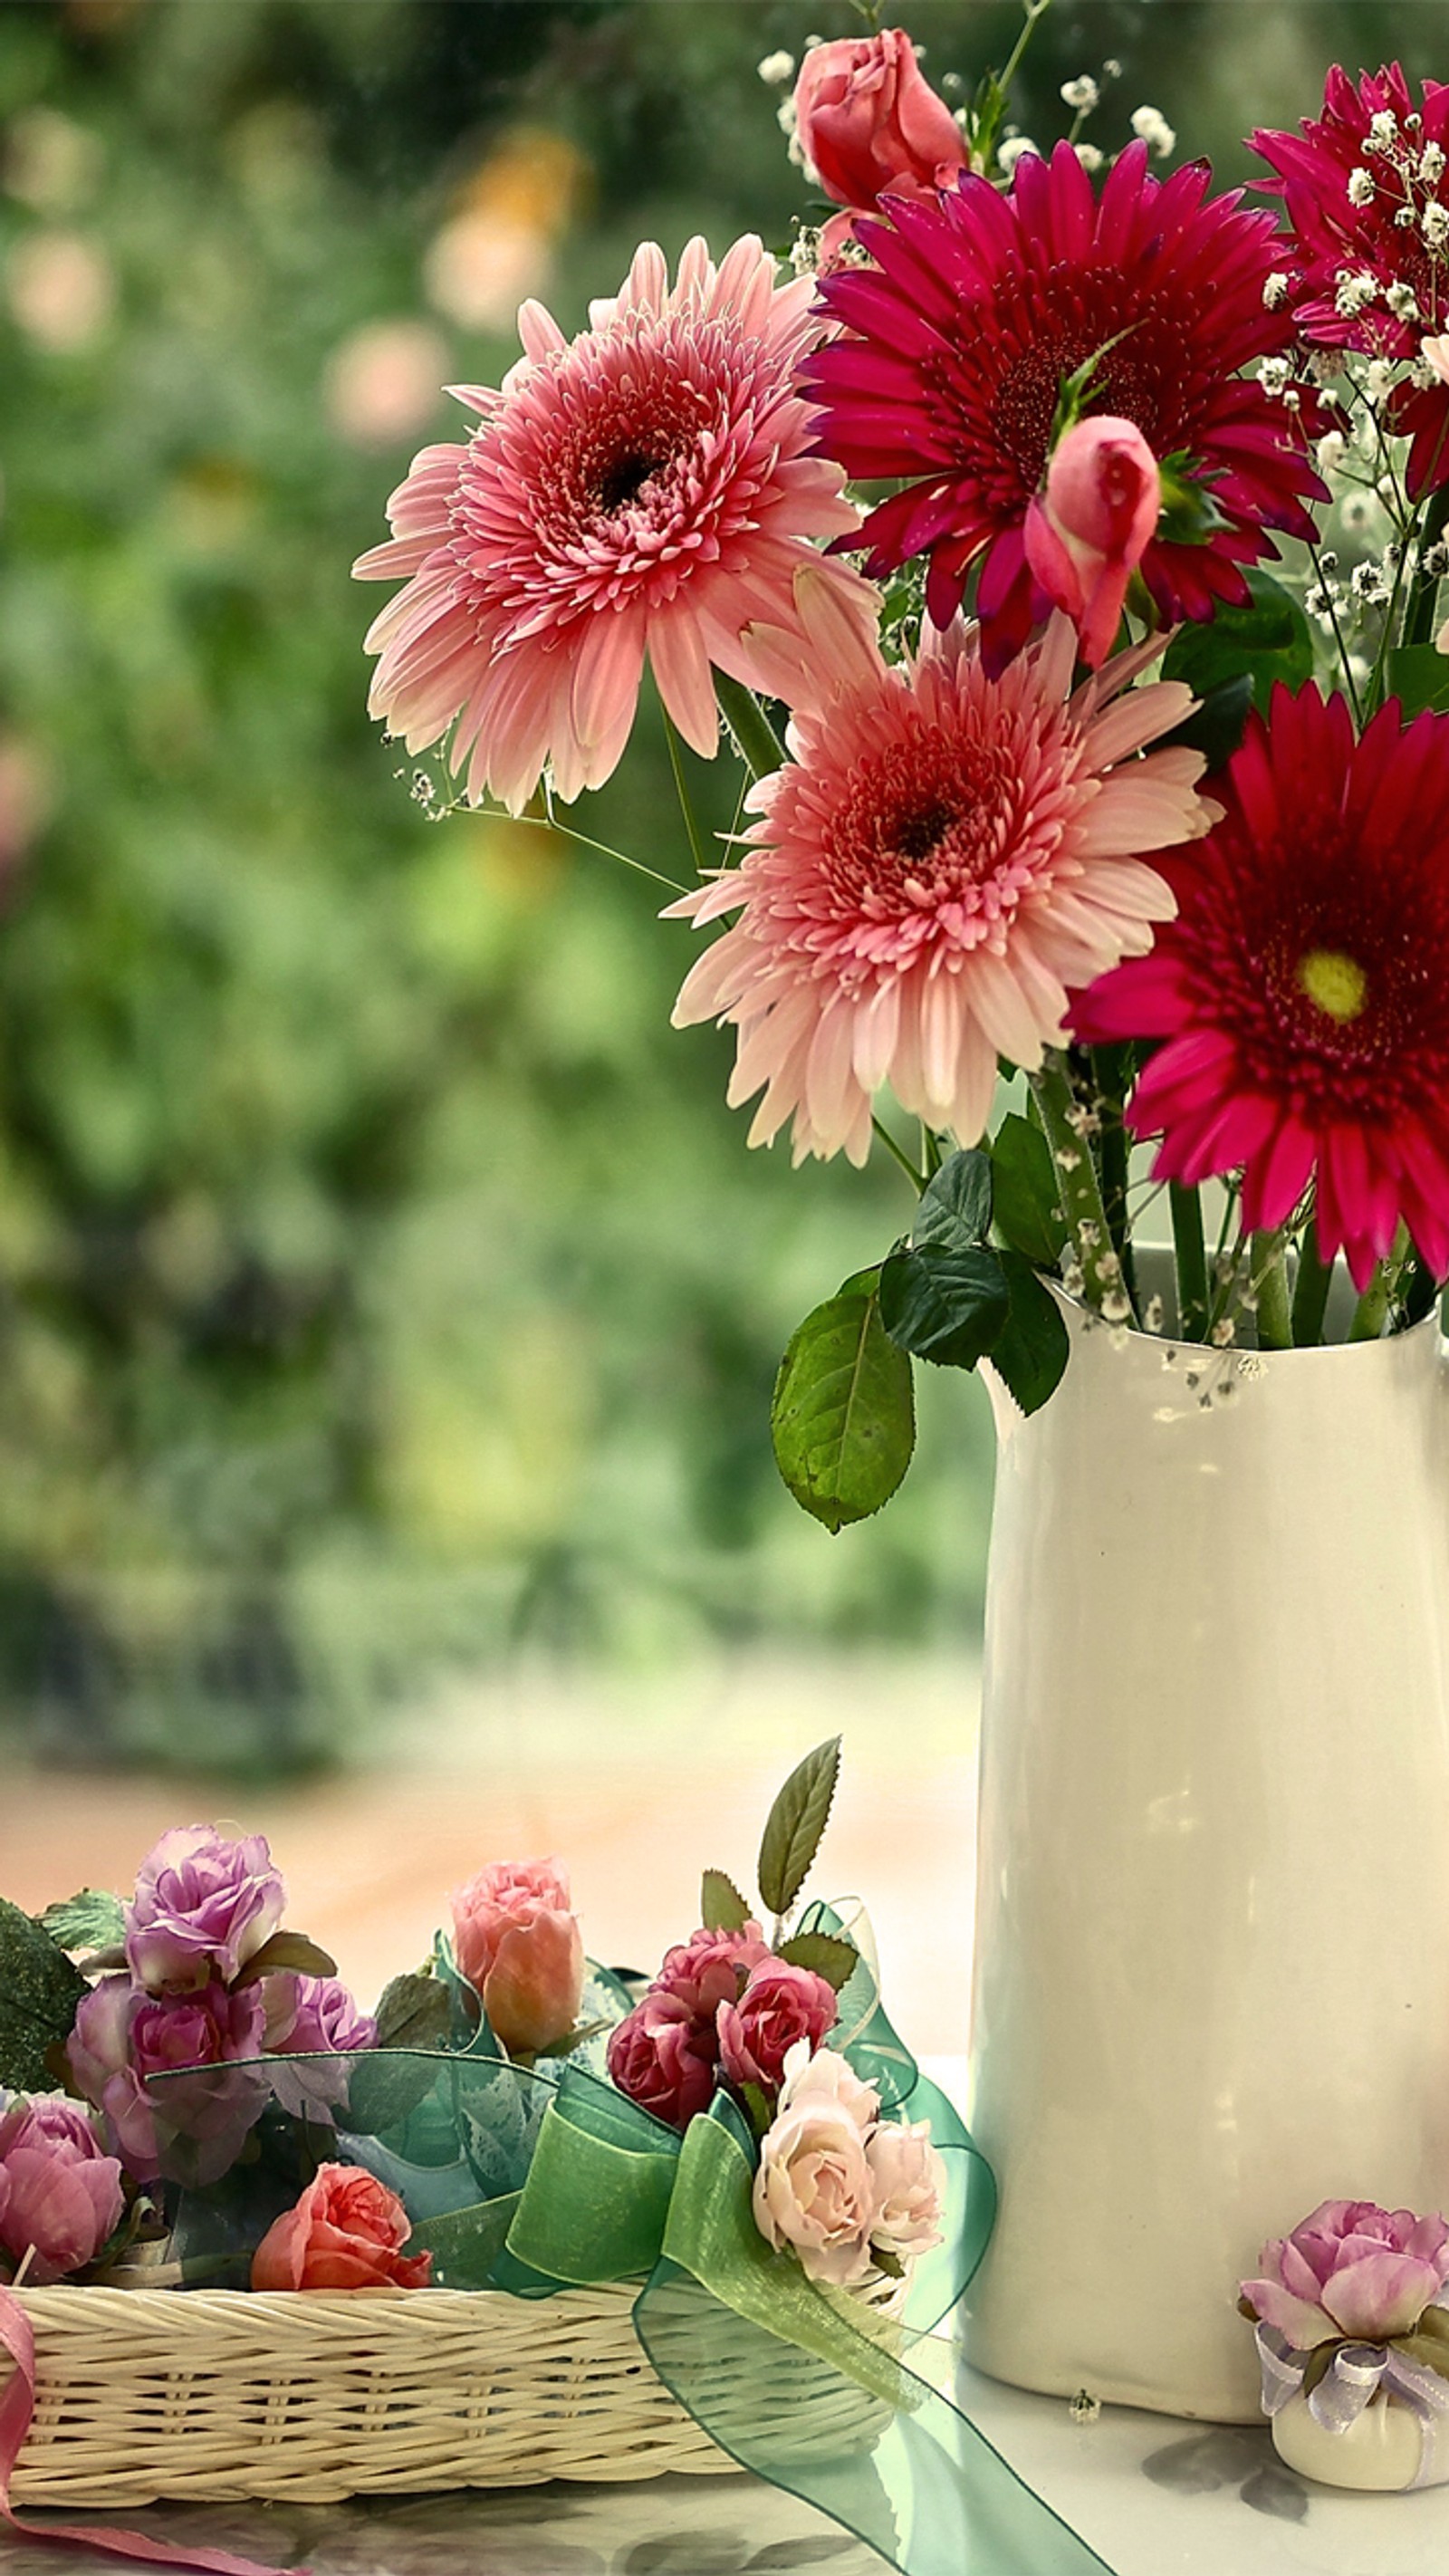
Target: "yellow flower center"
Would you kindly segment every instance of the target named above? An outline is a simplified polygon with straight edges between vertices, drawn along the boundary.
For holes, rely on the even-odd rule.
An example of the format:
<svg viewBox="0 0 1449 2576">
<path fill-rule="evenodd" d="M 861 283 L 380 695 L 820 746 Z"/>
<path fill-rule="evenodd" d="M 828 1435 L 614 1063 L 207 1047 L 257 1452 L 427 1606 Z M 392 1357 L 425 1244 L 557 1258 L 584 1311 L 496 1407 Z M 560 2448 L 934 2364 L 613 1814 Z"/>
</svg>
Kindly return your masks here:
<svg viewBox="0 0 1449 2576">
<path fill-rule="evenodd" d="M 1316 1007 L 1339 1024 L 1351 1023 L 1364 1012 L 1367 993 L 1367 978 L 1360 964 L 1345 952 L 1316 947 L 1305 954 L 1297 966 L 1297 980 L 1301 990 Z"/>
</svg>

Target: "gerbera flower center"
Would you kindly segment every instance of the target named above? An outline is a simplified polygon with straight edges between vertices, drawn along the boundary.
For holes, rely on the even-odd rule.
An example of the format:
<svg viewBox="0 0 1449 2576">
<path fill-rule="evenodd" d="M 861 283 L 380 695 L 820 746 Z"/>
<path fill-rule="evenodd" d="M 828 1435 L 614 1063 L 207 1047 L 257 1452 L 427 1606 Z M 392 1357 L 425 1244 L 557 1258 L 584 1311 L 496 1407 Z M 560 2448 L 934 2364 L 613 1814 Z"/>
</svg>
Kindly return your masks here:
<svg viewBox="0 0 1449 2576">
<path fill-rule="evenodd" d="M 608 516 L 636 500 L 651 477 L 670 460 L 668 456 L 639 451 L 626 446 L 618 455 L 603 466 L 598 479 L 597 496 L 599 508 Z"/>
<path fill-rule="evenodd" d="M 1345 951 L 1316 947 L 1304 954 L 1297 967 L 1297 981 L 1304 994 L 1321 1011 L 1341 1026 L 1359 1018 L 1366 1005 L 1368 979 L 1359 963 Z"/>
</svg>

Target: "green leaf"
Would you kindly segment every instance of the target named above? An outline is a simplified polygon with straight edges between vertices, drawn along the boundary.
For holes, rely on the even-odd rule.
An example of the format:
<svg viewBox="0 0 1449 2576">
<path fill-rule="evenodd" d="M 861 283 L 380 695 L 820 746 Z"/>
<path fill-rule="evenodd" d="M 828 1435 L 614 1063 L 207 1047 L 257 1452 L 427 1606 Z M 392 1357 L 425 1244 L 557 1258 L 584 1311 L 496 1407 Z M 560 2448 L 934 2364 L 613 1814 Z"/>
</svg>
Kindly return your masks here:
<svg viewBox="0 0 1449 2576">
<path fill-rule="evenodd" d="M 999 1257 L 987 1247 L 970 1245 L 958 1248 L 932 1242 L 891 1256 L 883 1266 L 880 1281 L 880 1316 L 887 1332 L 899 1348 L 933 1364 L 971 1369 L 994 1346 L 1009 1314 L 1009 1293 Z"/>
<path fill-rule="evenodd" d="M 1245 671 L 1211 689 L 1191 715 L 1162 740 L 1164 745 L 1188 747 L 1203 753 L 1208 773 L 1224 767 L 1241 743 L 1253 702 L 1253 678 Z"/>
<path fill-rule="evenodd" d="M 965 1248 L 985 1243 L 992 1222 L 993 1176 L 991 1157 L 979 1148 L 954 1151 L 932 1177 L 921 1196 L 911 1232 L 912 1245 L 941 1244 Z"/>
<path fill-rule="evenodd" d="M 916 1440 L 911 1363 L 884 1332 L 878 1305 L 878 1273 L 872 1270 L 848 1280 L 836 1295 L 805 1318 L 787 1347 L 775 1385 L 771 1418 L 774 1453 L 782 1478 L 797 1502 L 833 1533 L 878 1511 L 901 1484 Z"/>
<path fill-rule="evenodd" d="M 61 1947 L 41 1925 L 8 1901 L 0 1898 L 0 2087 L 27 2093 L 52 2089 L 56 2080 L 50 2055 L 69 2038 L 87 1983 Z"/>
<path fill-rule="evenodd" d="M 1174 544 L 1205 544 L 1228 524 L 1209 483 L 1192 474 L 1189 454 L 1179 450 L 1159 461 L 1160 509 L 1155 535 L 1159 542 Z"/>
<path fill-rule="evenodd" d="M 1430 643 L 1396 647 L 1387 656 L 1388 693 L 1400 700 L 1406 721 L 1426 709 L 1449 712 L 1449 656 L 1442 654 Z"/>
<path fill-rule="evenodd" d="M 774 1801 L 764 1829 L 758 1861 L 758 1882 L 762 1903 L 777 1918 L 791 1909 L 812 1865 L 829 1816 L 840 1767 L 841 1740 L 838 1734 L 812 1750 L 792 1772 Z"/>
<path fill-rule="evenodd" d="M 324 1978 L 336 1975 L 336 1961 L 304 1934 L 284 1930 L 276 1933 L 248 1959 L 233 1984 L 235 1989 L 249 1986 L 267 1974 L 286 1969 Z"/>
<path fill-rule="evenodd" d="M 423 1972 L 409 1972 L 393 1978 L 384 1990 L 376 2011 L 378 2049 L 441 2049 L 447 2044 L 451 2015 L 449 1991 L 439 1979 Z"/>
<path fill-rule="evenodd" d="M 701 1923 L 708 1930 L 740 1931 L 750 1919 L 750 1908 L 727 1874 L 714 1869 L 707 1869 L 703 1873 L 701 1895 Z"/>
<path fill-rule="evenodd" d="M 1274 682 L 1280 679 L 1295 690 L 1313 675 L 1313 641 L 1304 613 L 1281 585 L 1260 570 L 1252 569 L 1246 575 L 1253 597 L 1247 607 L 1222 606 L 1209 623 L 1187 625 L 1177 633 L 1163 660 L 1162 677 L 1184 681 L 1205 701 L 1225 682 L 1245 674 L 1251 677 L 1256 705 L 1264 709 Z"/>
<path fill-rule="evenodd" d="M 124 1907 L 119 1899 L 110 1893 L 86 1888 L 67 1900 L 50 1905 L 39 1918 L 41 1927 L 61 1949 L 73 1955 L 87 1956 L 111 1950 L 123 1942 L 125 1925 Z"/>
<path fill-rule="evenodd" d="M 870 2250 L 873 2263 L 878 2270 L 888 2277 L 899 2280 L 905 2278 L 905 2267 L 900 2257 L 891 2249 L 873 2243 Z"/>
<path fill-rule="evenodd" d="M 751 2126 L 756 2138 L 763 2138 L 771 2126 L 774 2118 L 774 2109 L 768 2096 L 759 2084 L 746 2079 L 738 2088 L 748 2114 Z"/>
<path fill-rule="evenodd" d="M 1396 2336 L 1392 2339 L 1393 2349 L 1420 2366 L 1427 2366 L 1443 2377 L 1449 2378 L 1449 2346 L 1437 2332 L 1425 2333 L 1422 2324 L 1411 2336 Z"/>
<path fill-rule="evenodd" d="M 855 1945 L 847 1939 L 816 1931 L 798 1933 L 780 1945 L 776 1955 L 785 1962 L 808 1970 L 821 1977 L 839 1993 L 860 1964 L 860 1955 Z"/>
<path fill-rule="evenodd" d="M 1312 2349 L 1305 2370 L 1301 2392 L 1305 2397 L 1310 2396 L 1327 2375 L 1337 2353 L 1342 2347 L 1343 2338 L 1330 2338 Z"/>
<path fill-rule="evenodd" d="M 1038 1267 L 1049 1268 L 1057 1264 L 1068 1237 L 1068 1228 L 1060 1206 L 1056 1177 L 1049 1147 L 1039 1125 L 1014 1111 L 1005 1117 L 991 1148 L 995 1226 L 1008 1245 Z"/>
<path fill-rule="evenodd" d="M 998 1372 L 1023 1414 L 1030 1415 L 1045 1403 L 1058 1385 L 1068 1363 L 1070 1345 L 1066 1324 L 1053 1298 L 1026 1257 L 1010 1250 L 1000 1256 L 1010 1295 L 1010 1314 L 990 1353 L 992 1367 Z"/>
</svg>

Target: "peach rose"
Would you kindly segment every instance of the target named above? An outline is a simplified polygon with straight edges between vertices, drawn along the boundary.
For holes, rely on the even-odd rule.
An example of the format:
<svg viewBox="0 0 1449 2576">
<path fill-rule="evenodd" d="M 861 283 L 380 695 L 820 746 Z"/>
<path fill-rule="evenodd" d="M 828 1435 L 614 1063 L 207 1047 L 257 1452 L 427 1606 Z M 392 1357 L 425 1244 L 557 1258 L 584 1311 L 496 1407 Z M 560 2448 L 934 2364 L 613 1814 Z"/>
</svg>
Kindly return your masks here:
<svg viewBox="0 0 1449 2576">
<path fill-rule="evenodd" d="M 323 2289 L 422 2288 L 429 2284 L 432 2256 L 428 2250 L 412 2258 L 401 2252 L 412 2227 L 401 2200 L 362 2168 L 324 2164 L 291 2211 L 275 2221 L 252 2257 L 251 2288 L 258 2291 Z"/>
<path fill-rule="evenodd" d="M 1129 420 L 1100 414 L 1080 421 L 1062 436 L 1050 460 L 1043 492 L 1031 501 L 1023 533 L 1028 563 L 1042 589 L 1078 624 L 1082 658 L 1096 670 L 1112 650 L 1131 576 L 1156 531 L 1161 505 L 1161 483 L 1157 460 L 1140 430 Z"/>
<path fill-rule="evenodd" d="M 586 1973 L 581 1935 L 572 1911 L 568 1879 L 553 1859 L 530 1862 L 492 1864 L 452 1896 L 455 1955 L 460 1973 L 478 1993 L 495 2037 L 510 2056 L 534 2055 L 567 2036 L 577 2023 Z"/>
<path fill-rule="evenodd" d="M 873 207 L 887 190 L 916 197 L 950 181 L 968 162 L 967 146 L 948 106 L 922 76 L 910 37 L 901 29 L 886 29 L 872 35 L 824 43 L 806 52 L 793 97 L 800 142 L 828 197 L 855 211 Z"/>
<path fill-rule="evenodd" d="M 792 2106 L 781 2112 L 763 2138 L 752 2203 L 757 2224 L 772 2247 L 792 2246 L 808 2276 L 844 2287 L 862 2280 L 872 2269 L 870 2240 L 877 2196 L 861 2126 L 846 2100 L 801 2088 Z"/>
</svg>

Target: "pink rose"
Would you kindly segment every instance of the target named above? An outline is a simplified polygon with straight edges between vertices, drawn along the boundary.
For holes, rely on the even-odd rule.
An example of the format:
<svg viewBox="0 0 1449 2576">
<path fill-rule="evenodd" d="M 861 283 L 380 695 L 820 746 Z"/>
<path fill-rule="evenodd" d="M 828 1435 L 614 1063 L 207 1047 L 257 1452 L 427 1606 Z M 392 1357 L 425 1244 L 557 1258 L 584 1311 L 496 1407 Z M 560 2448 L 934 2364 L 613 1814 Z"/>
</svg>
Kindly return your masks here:
<svg viewBox="0 0 1449 2576">
<path fill-rule="evenodd" d="M 867 2141 L 866 2154 L 876 2195 L 871 2226 L 871 2242 L 904 2260 L 921 2255 L 943 2240 L 940 2222 L 946 2175 L 941 2157 L 933 2145 L 928 2121 L 910 2124 L 881 2121 Z"/>
<path fill-rule="evenodd" d="M 509 2056 L 533 2055 L 567 2036 L 577 2022 L 586 1973 L 582 1939 L 571 1909 L 569 1882 L 555 1861 L 491 1865 L 453 1895 L 454 1947 L 458 1969 L 479 1995 L 495 2038 Z"/>
<path fill-rule="evenodd" d="M 203 1988 L 215 1978 L 228 1985 L 278 1928 L 285 1905 L 285 1890 L 263 1835 L 228 1841 L 209 1827 L 198 1825 L 165 1833 L 141 1865 L 133 1901 L 126 1911 L 126 1959 L 134 1981 L 155 1994 Z"/>
<path fill-rule="evenodd" d="M 967 145 L 948 107 L 923 78 L 908 34 L 897 28 L 869 36 L 821 44 L 806 52 L 794 92 L 799 139 L 825 193 L 837 203 L 858 211 L 871 208 L 886 190 L 917 197 L 948 181 L 968 163 Z"/>
<path fill-rule="evenodd" d="M 1259 2319 L 1278 2330 L 1294 2350 L 1307 2351 L 1326 2341 L 1345 2337 L 1374 2343 L 1411 2332 L 1449 2278 L 1449 2224 L 1439 2214 L 1420 2218 L 1406 2210 L 1388 2212 L 1371 2203 L 1325 2202 L 1286 2239 L 1267 2242 L 1260 2257 L 1263 2277 L 1241 2283 L 1242 2294 Z"/>
<path fill-rule="evenodd" d="M 269 2079 L 254 2063 L 263 2048 L 265 2012 L 260 1985 L 229 1992 L 219 1981 L 196 1993 L 154 1998 L 122 1975 L 104 1979 L 81 2001 L 66 2054 L 81 2093 L 103 2114 L 109 2143 L 137 2181 L 151 2181 L 166 2173 L 201 2188 L 228 2171 L 268 2099 Z M 197 2069 L 150 2092 L 146 2079 L 174 2069 Z"/>
<path fill-rule="evenodd" d="M 862 2136 L 871 2132 L 880 2116 L 880 2100 L 876 2090 L 857 2077 L 845 2056 L 822 2047 L 811 2054 L 807 2042 L 798 2042 L 787 2052 L 784 2069 L 785 2077 L 778 2108 L 783 2111 L 805 2102 L 829 2103 L 850 2117 Z"/>
<path fill-rule="evenodd" d="M 315 2110 L 327 2111 L 345 2101 L 351 2057 L 376 2046 L 376 2020 L 360 2011 L 347 1987 L 336 1977 L 325 1978 L 283 1970 L 261 1979 L 265 2015 L 263 2045 L 267 2053 L 288 2057 L 343 2057 L 350 2062 L 338 2068 L 284 2064 L 269 2069 L 271 2088 L 282 2109 L 303 2118 Z"/>
<path fill-rule="evenodd" d="M 773 2096 L 782 2084 L 787 2053 L 803 2040 L 813 2052 L 837 2022 L 837 2004 L 834 1989 L 820 1975 L 785 1961 L 774 1959 L 754 1970 L 738 2003 L 725 2002 L 718 2008 L 717 2025 L 720 2061 L 727 2079 L 739 2086 L 751 2083 Z"/>
<path fill-rule="evenodd" d="M 738 1931 L 698 1929 L 686 1944 L 673 1946 L 666 1954 L 652 1987 L 670 1994 L 685 2005 L 695 2021 L 714 2027 L 720 2006 L 737 2002 L 751 1974 L 774 1958 L 759 1923 L 752 1920 Z"/>
<path fill-rule="evenodd" d="M 1106 659 L 1117 633 L 1129 582 L 1156 530 L 1162 501 L 1158 464 L 1142 432 L 1131 421 L 1099 415 L 1080 421 L 1060 439 L 1049 463 L 1044 491 L 1031 501 L 1023 531 L 1027 557 L 1038 584 L 1078 625 L 1082 658 L 1095 670 Z"/>
<path fill-rule="evenodd" d="M 119 2223 L 124 2208 L 120 2161 L 106 2154 L 90 2120 L 79 2105 L 56 2093 L 13 2103 L 0 2119 L 0 2246 L 17 2267 L 32 2253 L 26 2280 L 35 2286 L 49 2284 L 92 2263 Z"/>
<path fill-rule="evenodd" d="M 607 2057 L 609 2077 L 621 2092 L 666 2124 L 683 2132 L 695 2114 L 708 2108 L 716 2086 L 717 2064 L 712 2026 L 697 2024 L 685 2001 L 654 1987 L 610 2035 Z"/>
<path fill-rule="evenodd" d="M 401 2250 L 412 2230 L 408 2214 L 398 2197 L 363 2169 L 329 2164 L 322 2166 L 293 2209 L 278 2219 L 263 2238 L 252 2260 L 251 2286 L 254 2291 L 354 2290 L 385 2287 L 422 2288 L 429 2284 L 432 2258 L 430 2250 L 408 2258 Z"/>
<path fill-rule="evenodd" d="M 763 2139 L 753 2195 L 754 2218 L 772 2247 L 793 2246 L 807 2275 L 844 2287 L 862 2280 L 872 2268 L 870 2240 L 876 2205 L 876 2192 L 862 2131 L 850 2108 L 826 2094 L 805 2095 L 779 2113 Z"/>
</svg>

